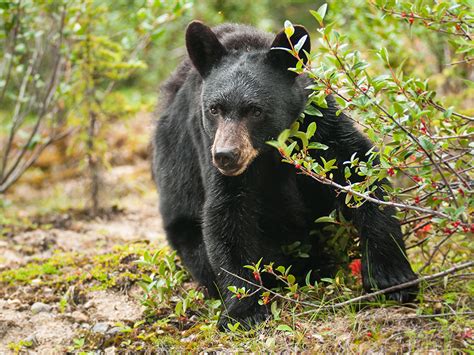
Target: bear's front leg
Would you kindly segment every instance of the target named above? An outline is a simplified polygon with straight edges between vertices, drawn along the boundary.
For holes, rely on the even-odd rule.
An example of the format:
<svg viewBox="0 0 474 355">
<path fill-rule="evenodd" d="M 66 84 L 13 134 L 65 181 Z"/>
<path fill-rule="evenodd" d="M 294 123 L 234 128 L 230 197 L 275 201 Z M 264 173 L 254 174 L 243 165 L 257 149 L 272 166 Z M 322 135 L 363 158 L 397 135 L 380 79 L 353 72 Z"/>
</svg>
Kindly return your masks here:
<svg viewBox="0 0 474 355">
<path fill-rule="evenodd" d="M 227 330 L 227 324 L 239 322 L 241 326 L 247 329 L 265 320 L 269 313 L 266 306 L 258 305 L 259 294 L 258 292 L 251 296 L 238 299 L 233 293 L 228 290 L 228 286 L 244 287 L 251 293 L 257 289 L 243 280 L 255 281 L 251 272 L 243 266 L 257 262 L 265 253 L 262 245 L 257 220 L 258 213 L 253 210 L 254 204 L 242 201 L 243 196 L 233 198 L 209 201 L 205 204 L 203 224 L 204 239 L 211 266 L 216 276 L 219 289 L 223 300 L 223 309 L 218 324 L 219 330 Z M 229 273 L 237 275 L 243 279 L 237 278 Z"/>
<path fill-rule="evenodd" d="M 361 242 L 362 264 L 362 272 L 363 286 L 367 291 L 380 290 L 416 279 L 415 275 L 406 256 L 404 243 L 399 222 L 394 216 L 395 210 L 391 207 L 384 207 L 383 209 L 375 204 L 367 202 L 355 211 L 354 221 L 356 226 L 360 234 Z M 400 302 L 407 302 L 413 300 L 416 296 L 418 288 L 415 286 L 387 294 L 387 298 Z"/>
</svg>

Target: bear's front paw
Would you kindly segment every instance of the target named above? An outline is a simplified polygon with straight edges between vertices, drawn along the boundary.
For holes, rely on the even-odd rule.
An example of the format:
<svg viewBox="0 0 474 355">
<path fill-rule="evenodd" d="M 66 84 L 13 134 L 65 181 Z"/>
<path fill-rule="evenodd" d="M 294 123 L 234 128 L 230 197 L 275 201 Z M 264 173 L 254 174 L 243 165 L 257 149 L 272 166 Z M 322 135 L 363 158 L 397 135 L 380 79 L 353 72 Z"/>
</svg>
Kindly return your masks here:
<svg viewBox="0 0 474 355">
<path fill-rule="evenodd" d="M 235 306 L 227 310 L 223 310 L 217 324 L 217 326 L 220 331 L 229 331 L 228 324 L 231 323 L 231 324 L 240 323 L 240 329 L 249 330 L 256 325 L 266 320 L 269 316 L 269 312 L 265 306 L 255 305 L 257 306 L 244 309 L 244 307 L 238 307 L 238 303 Z"/>
<path fill-rule="evenodd" d="M 364 288 L 369 292 L 384 289 L 411 281 L 416 279 L 417 277 L 410 267 L 397 268 L 380 265 L 369 271 L 365 270 L 363 272 L 363 280 Z M 418 290 L 418 285 L 408 287 L 385 294 L 388 299 L 402 303 L 406 303 L 412 301 L 416 298 Z"/>
</svg>

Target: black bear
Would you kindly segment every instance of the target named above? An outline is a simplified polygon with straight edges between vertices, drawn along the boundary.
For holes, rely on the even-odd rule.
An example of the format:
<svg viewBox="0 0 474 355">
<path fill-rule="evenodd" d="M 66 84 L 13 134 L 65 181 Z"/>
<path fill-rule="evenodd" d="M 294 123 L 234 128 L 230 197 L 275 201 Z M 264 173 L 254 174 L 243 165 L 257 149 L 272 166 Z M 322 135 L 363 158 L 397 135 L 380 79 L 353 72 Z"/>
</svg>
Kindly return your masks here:
<svg viewBox="0 0 474 355">
<path fill-rule="evenodd" d="M 290 48 L 289 40 L 283 31 L 274 37 L 249 26 L 229 24 L 221 25 L 212 29 L 196 20 L 186 28 L 187 57 L 163 86 L 162 110 L 153 139 L 153 175 L 159 191 L 160 208 L 167 238 L 195 279 L 207 288 L 212 297 L 224 297 L 224 307 L 218 325 L 222 330 L 230 319 L 247 326 L 260 322 L 268 316 L 267 307 L 259 305 L 257 296 L 238 300 L 226 288 L 230 285 L 250 287 L 224 270 L 229 271 L 246 279 L 252 278 L 243 266 L 260 260 L 293 267 L 293 272 L 302 275 L 313 269 L 323 273 L 332 271 L 319 239 L 309 235 L 315 227 L 314 220 L 337 209 L 349 217 L 360 234 L 363 284 L 366 290 L 387 288 L 416 278 L 407 260 L 399 222 L 394 217 L 394 208 L 383 208 L 368 202 L 357 208 L 348 208 L 335 190 L 298 173 L 292 165 L 282 163 L 278 151 L 266 143 L 292 124 L 304 110 L 308 95 L 308 78 L 287 69 L 296 65 L 296 59 L 288 52 L 274 47 Z M 327 160 L 336 158 L 340 169 L 333 175 L 336 181 L 345 185 L 342 163 L 356 153 L 363 158 L 372 146 L 368 139 L 353 126 L 351 119 L 343 114 L 337 115 L 334 100 L 328 97 L 329 109 L 319 108 L 324 117 L 305 116 L 305 124 L 316 120 L 317 129 L 314 139 L 328 146 L 327 151 L 317 150 Z M 310 258 L 297 258 L 281 250 L 296 241 L 312 245 Z M 309 35 L 304 27 L 296 26 L 290 41 L 295 45 L 303 36 L 308 36 L 300 53 L 310 52 Z M 404 302 L 413 298 L 416 288 L 389 293 L 389 298 Z M 382 187 L 375 193 L 383 199 Z"/>
</svg>

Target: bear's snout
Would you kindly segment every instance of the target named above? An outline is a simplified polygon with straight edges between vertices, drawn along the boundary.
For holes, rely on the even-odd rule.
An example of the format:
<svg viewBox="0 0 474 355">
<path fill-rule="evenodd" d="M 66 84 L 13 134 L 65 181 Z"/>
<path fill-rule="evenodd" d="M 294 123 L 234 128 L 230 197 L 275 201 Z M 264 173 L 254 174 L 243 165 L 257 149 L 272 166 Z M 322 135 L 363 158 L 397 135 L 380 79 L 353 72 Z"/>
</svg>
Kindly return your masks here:
<svg viewBox="0 0 474 355">
<path fill-rule="evenodd" d="M 243 173 L 258 154 L 257 150 L 253 146 L 251 142 L 249 133 L 245 122 L 241 121 L 226 120 L 220 119 L 214 139 L 214 143 L 212 149 L 212 161 L 214 166 L 223 174 L 227 176 L 236 176 Z"/>
<path fill-rule="evenodd" d="M 238 164 L 240 156 L 240 152 L 238 148 L 217 148 L 214 155 L 214 159 L 215 163 L 219 169 L 224 170 L 234 170 L 238 168 Z"/>
</svg>

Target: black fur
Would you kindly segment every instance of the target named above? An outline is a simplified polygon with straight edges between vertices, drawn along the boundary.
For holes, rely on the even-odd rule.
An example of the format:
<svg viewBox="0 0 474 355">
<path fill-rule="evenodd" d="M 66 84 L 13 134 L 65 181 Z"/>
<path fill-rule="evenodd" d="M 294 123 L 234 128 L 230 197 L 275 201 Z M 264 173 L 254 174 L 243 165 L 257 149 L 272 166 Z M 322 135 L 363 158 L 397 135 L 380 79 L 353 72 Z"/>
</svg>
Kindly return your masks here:
<svg viewBox="0 0 474 355">
<path fill-rule="evenodd" d="M 383 208 L 367 203 L 356 209 L 348 209 L 332 188 L 298 174 L 293 166 L 282 163 L 277 151 L 264 142 L 275 138 L 297 118 L 304 108 L 308 93 L 304 88 L 308 83 L 306 78 L 296 76 L 286 68 L 292 63 L 291 55 L 281 50 L 269 50 L 273 46 L 289 46 L 283 33 L 275 37 L 247 26 L 227 24 L 211 29 L 199 22 L 193 22 L 188 27 L 186 39 L 189 56 L 163 86 L 163 107 L 153 140 L 153 174 L 160 193 L 160 207 L 168 242 L 175 248 L 194 278 L 208 289 L 211 296 L 223 295 L 225 308 L 218 325 L 222 330 L 230 318 L 248 326 L 265 319 L 268 313 L 265 306 L 258 305 L 258 297 L 236 300 L 227 289 L 227 285 L 250 286 L 226 273 L 224 269 L 248 279 L 252 277 L 242 266 L 263 259 L 264 264 L 273 261 L 278 265 L 293 265 L 293 273 L 303 275 L 312 268 L 322 273 L 334 272 L 334 266 L 330 266 L 331 255 L 325 255 L 320 240 L 309 235 L 317 217 L 326 215 L 337 208 L 350 218 L 360 233 L 364 289 L 384 288 L 414 279 L 415 275 L 406 259 L 400 227 L 392 208 Z M 224 176 L 213 164 L 211 151 L 216 133 L 216 119 L 209 113 L 211 105 L 219 105 L 226 120 L 244 120 L 253 146 L 260 153 L 239 176 Z M 361 159 L 372 146 L 368 139 L 355 128 L 349 118 L 343 114 L 336 116 L 337 109 L 333 100 L 329 98 L 329 109 L 321 109 L 324 117 L 306 117 L 306 123 L 317 121 L 315 140 L 330 146 L 327 151 L 319 151 L 327 159 L 336 158 L 340 167 L 355 151 Z M 281 248 L 296 241 L 313 245 L 310 259 L 294 258 L 283 253 Z M 413 299 L 415 288 L 392 293 L 389 297 L 403 302 Z M 260 118 L 249 117 L 246 108 L 256 106 L 263 112 Z M 302 27 L 297 27 L 292 39 L 296 42 L 308 32 Z M 334 175 L 337 182 L 344 184 L 342 169 Z M 303 48 L 309 52 L 309 37 Z M 383 191 L 379 188 L 377 194 L 382 198 Z"/>
</svg>

